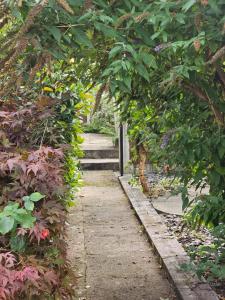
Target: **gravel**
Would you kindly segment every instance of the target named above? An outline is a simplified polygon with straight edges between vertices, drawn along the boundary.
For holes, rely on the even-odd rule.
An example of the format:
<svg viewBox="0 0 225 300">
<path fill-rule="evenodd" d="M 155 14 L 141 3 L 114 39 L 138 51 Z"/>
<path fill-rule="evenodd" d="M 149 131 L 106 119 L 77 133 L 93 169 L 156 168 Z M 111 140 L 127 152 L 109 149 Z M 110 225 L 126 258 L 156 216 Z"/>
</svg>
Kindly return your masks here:
<svg viewBox="0 0 225 300">
<path fill-rule="evenodd" d="M 196 230 L 194 230 L 183 221 L 182 216 L 173 215 L 169 214 L 161 213 L 162 218 L 167 226 L 170 233 L 175 236 L 182 245 L 189 255 L 196 252 L 199 246 L 203 245 L 205 246 L 213 244 L 215 239 L 210 232 L 210 231 L 203 227 Z M 176 190 L 179 185 L 179 181 L 174 181 L 174 176 L 169 176 L 163 172 L 159 173 L 151 170 L 147 175 L 146 174 L 150 188 L 149 198 L 157 198 L 165 195 L 175 189 Z M 225 280 L 214 280 L 208 281 L 211 286 L 216 292 L 221 300 L 225 300 Z M 196 256 L 195 258 L 196 266 L 203 259 L 201 256 Z M 207 278 L 208 273 L 204 273 L 204 277 Z M 215 259 L 215 257 L 211 256 L 210 261 Z M 205 192 L 207 193 L 207 189 Z"/>
<path fill-rule="evenodd" d="M 214 242 L 214 238 L 209 231 L 205 228 L 201 228 L 197 230 L 193 230 L 189 227 L 182 221 L 182 217 L 174 215 L 162 214 L 161 214 L 168 229 L 171 234 L 176 236 L 177 240 L 181 243 L 185 250 L 188 252 L 192 249 L 197 249 L 199 246 L 204 245 L 210 245 Z M 225 280 L 213 280 L 209 282 L 211 286 L 216 292 L 221 300 L 225 300 Z M 200 256 L 197 261 L 201 260 Z"/>
</svg>

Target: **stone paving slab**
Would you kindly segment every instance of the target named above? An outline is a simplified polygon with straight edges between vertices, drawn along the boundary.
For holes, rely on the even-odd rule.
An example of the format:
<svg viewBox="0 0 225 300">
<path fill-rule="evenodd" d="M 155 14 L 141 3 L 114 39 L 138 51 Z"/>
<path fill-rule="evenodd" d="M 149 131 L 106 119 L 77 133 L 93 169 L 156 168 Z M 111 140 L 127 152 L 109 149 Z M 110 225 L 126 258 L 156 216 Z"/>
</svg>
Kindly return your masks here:
<svg viewBox="0 0 225 300">
<path fill-rule="evenodd" d="M 115 176 L 112 171 L 89 171 L 84 173 L 85 186 L 80 193 L 79 204 L 75 207 L 71 209 L 68 231 L 69 256 L 71 264 L 79 275 L 78 283 L 75 300 L 159 300 L 164 299 L 175 300 L 176 296 L 157 259 L 147 237 L 144 233 L 130 205 L 119 184 L 118 180 Z"/>
<path fill-rule="evenodd" d="M 88 299 L 99 300 L 135 300 L 144 299 L 153 300 L 168 299 L 172 299 L 172 295 L 171 295 L 166 292 L 161 290 L 162 284 L 160 280 L 156 277 L 143 276 L 135 277 L 129 276 L 117 278 L 113 278 L 110 276 L 97 278 L 97 285 L 95 282 L 96 278 L 93 282 L 92 276 L 88 276 L 90 284 L 94 283 L 96 288 L 94 291 L 90 288 L 87 292 Z M 163 295 L 164 293 L 164 297 L 159 297 L 159 295 Z M 113 293 L 111 292 L 113 288 Z"/>
<path fill-rule="evenodd" d="M 182 198 L 181 194 L 176 195 L 172 195 L 171 192 L 167 191 L 165 195 L 155 198 L 151 199 L 152 204 L 155 209 L 159 212 L 162 212 L 168 214 L 172 214 L 176 215 L 181 216 L 183 215 L 182 204 Z M 207 186 L 204 188 L 200 188 L 196 189 L 193 187 L 189 188 L 188 191 L 190 199 L 190 200 L 197 196 L 205 194 L 209 194 L 209 187 Z"/>
<path fill-rule="evenodd" d="M 171 195 L 158 197 L 157 199 L 152 199 L 152 203 L 154 207 L 157 211 L 162 212 L 168 214 L 173 214 L 181 216 L 183 215 L 182 204 L 182 199 L 180 194 L 178 195 Z"/>
</svg>

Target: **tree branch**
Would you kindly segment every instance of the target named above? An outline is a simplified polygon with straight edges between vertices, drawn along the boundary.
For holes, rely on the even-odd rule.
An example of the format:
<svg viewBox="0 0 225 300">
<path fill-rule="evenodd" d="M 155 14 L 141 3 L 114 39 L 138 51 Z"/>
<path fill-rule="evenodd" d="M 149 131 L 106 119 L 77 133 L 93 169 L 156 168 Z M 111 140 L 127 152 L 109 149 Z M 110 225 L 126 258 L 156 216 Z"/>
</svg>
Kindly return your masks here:
<svg viewBox="0 0 225 300">
<path fill-rule="evenodd" d="M 182 85 L 185 89 L 189 91 L 200 99 L 208 104 L 214 114 L 216 122 L 221 126 L 222 125 L 224 125 L 224 115 L 211 100 L 207 94 L 200 88 L 199 87 L 192 84 L 186 83 L 182 83 Z"/>
<path fill-rule="evenodd" d="M 215 63 L 216 62 L 225 55 L 225 45 L 215 53 L 210 60 L 206 62 L 206 65 L 210 65 Z"/>
<path fill-rule="evenodd" d="M 225 73 L 221 67 L 217 66 L 216 65 L 216 70 L 220 80 L 223 85 L 225 86 Z"/>
<path fill-rule="evenodd" d="M 209 105 L 209 100 L 207 94 L 202 91 L 201 88 L 198 87 L 194 85 L 187 83 L 183 82 L 182 85 L 185 89 L 189 91 L 193 94 L 195 95 L 202 100 L 208 103 Z"/>
<path fill-rule="evenodd" d="M 99 89 L 96 96 L 95 103 L 92 114 L 92 116 L 98 111 L 102 97 L 102 96 L 106 89 L 107 85 L 107 83 L 103 83 Z"/>
</svg>

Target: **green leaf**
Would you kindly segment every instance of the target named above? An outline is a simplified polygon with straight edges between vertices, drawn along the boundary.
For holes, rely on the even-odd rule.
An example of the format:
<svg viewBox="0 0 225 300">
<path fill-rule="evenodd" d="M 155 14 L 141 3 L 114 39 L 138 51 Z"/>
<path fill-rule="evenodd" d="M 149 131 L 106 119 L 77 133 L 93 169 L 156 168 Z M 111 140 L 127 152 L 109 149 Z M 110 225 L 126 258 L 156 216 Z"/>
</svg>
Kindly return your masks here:
<svg viewBox="0 0 225 300">
<path fill-rule="evenodd" d="M 93 45 L 91 41 L 88 37 L 84 31 L 78 28 L 72 28 L 71 31 L 74 36 L 74 38 L 75 42 L 76 42 L 82 46 L 88 47 L 89 48 L 93 48 Z"/>
<path fill-rule="evenodd" d="M 225 167 L 215 167 L 215 170 L 221 175 L 225 175 Z"/>
<path fill-rule="evenodd" d="M 183 11 L 187 12 L 196 2 L 196 0 L 189 0 L 189 2 L 188 0 L 182 8 Z"/>
<path fill-rule="evenodd" d="M 130 77 L 127 75 L 126 75 L 123 80 L 126 86 L 130 91 L 131 89 L 131 77 Z"/>
<path fill-rule="evenodd" d="M 59 49 L 57 49 L 49 47 L 48 50 L 54 57 L 54 58 L 59 59 L 63 59 L 61 60 L 65 59 L 65 56 L 63 52 Z"/>
<path fill-rule="evenodd" d="M 1 234 L 5 234 L 12 230 L 12 229 L 14 225 L 14 221 L 13 217 L 2 216 L 4 217 L 0 217 L 0 232 Z"/>
<path fill-rule="evenodd" d="M 36 202 L 44 198 L 46 196 L 41 194 L 38 192 L 34 192 L 36 193 L 32 193 L 29 197 L 30 201 Z"/>
<path fill-rule="evenodd" d="M 12 215 L 18 210 L 19 206 L 19 204 L 17 203 L 9 202 L 7 206 L 4 207 L 3 213 L 8 216 Z"/>
<path fill-rule="evenodd" d="M 23 201 L 29 201 L 30 199 L 30 197 L 29 196 L 25 196 L 21 199 L 23 199 Z"/>
<path fill-rule="evenodd" d="M 137 64 L 136 67 L 137 72 L 148 81 L 149 81 L 149 75 L 147 70 L 143 64 Z"/>
<path fill-rule="evenodd" d="M 121 46 L 117 46 L 113 48 L 112 48 L 110 52 L 109 53 L 109 58 L 113 58 L 114 57 L 120 52 L 121 48 Z"/>
<path fill-rule="evenodd" d="M 219 185 L 220 181 L 220 174 L 214 170 L 212 170 L 210 175 L 209 176 L 211 182 L 209 182 L 215 186 Z"/>
<path fill-rule="evenodd" d="M 189 203 L 189 199 L 188 196 L 184 196 L 186 197 L 182 197 L 182 210 L 184 210 L 188 207 Z"/>
<path fill-rule="evenodd" d="M 24 237 L 24 236 L 19 235 L 21 236 L 15 236 L 10 238 L 10 248 L 14 251 L 21 253 L 23 253 L 26 249 L 26 241 Z"/>
<path fill-rule="evenodd" d="M 34 202 L 33 202 L 29 200 L 25 201 L 25 205 L 24 203 L 26 209 L 30 211 L 33 211 L 34 207 Z"/>
<path fill-rule="evenodd" d="M 94 24 L 97 30 L 101 31 L 105 36 L 110 38 L 114 38 L 118 36 L 118 31 L 110 27 L 106 26 L 103 23 L 98 22 L 94 23 Z"/>
<path fill-rule="evenodd" d="M 156 61 L 154 55 L 147 53 L 142 52 L 140 55 L 142 60 L 146 65 L 155 69 L 157 69 L 157 66 Z"/>
<path fill-rule="evenodd" d="M 57 42 L 60 42 L 62 35 L 61 31 L 55 26 L 46 26 L 47 30 L 51 33 Z"/>
<path fill-rule="evenodd" d="M 15 217 L 16 220 L 20 223 L 23 228 L 31 228 L 33 227 L 34 223 L 36 220 L 35 216 L 34 218 L 30 213 L 25 213 L 23 214 L 17 214 Z"/>
<path fill-rule="evenodd" d="M 136 61 L 138 58 L 138 57 L 137 53 L 134 48 L 130 45 L 128 45 L 130 44 L 126 45 L 125 49 L 132 54 L 133 57 Z"/>
<path fill-rule="evenodd" d="M 219 156 L 221 160 L 224 156 L 225 152 L 225 147 L 223 145 L 219 145 L 218 150 Z"/>
<path fill-rule="evenodd" d="M 176 15 L 176 19 L 179 23 L 184 24 L 185 24 L 185 14 L 177 13 Z"/>
</svg>

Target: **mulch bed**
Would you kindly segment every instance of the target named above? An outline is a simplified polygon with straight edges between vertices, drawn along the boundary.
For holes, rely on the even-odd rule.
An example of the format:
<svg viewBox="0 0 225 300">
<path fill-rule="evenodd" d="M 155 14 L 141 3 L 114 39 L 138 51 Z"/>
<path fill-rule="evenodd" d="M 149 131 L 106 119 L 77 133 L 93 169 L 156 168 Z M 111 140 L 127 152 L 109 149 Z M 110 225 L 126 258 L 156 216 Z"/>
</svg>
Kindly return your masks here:
<svg viewBox="0 0 225 300">
<path fill-rule="evenodd" d="M 173 215 L 169 214 L 161 213 L 163 219 L 168 228 L 168 230 L 172 235 L 176 236 L 177 239 L 188 253 L 196 251 L 199 246 L 204 245 L 210 245 L 214 243 L 214 238 L 209 231 L 205 228 L 199 228 L 198 230 L 194 230 L 187 225 L 183 220 L 181 216 Z M 147 176 L 150 187 L 151 194 L 149 196 L 150 199 L 159 197 L 165 195 L 165 193 L 170 192 L 174 189 L 174 184 L 172 176 L 167 176 L 163 173 L 153 172 L 151 171 Z M 215 290 L 221 300 L 225 300 L 225 280 L 216 280 L 216 279 L 209 282 L 210 286 Z M 198 255 L 196 258 L 196 263 L 202 259 Z M 207 274 L 205 274 L 204 278 L 207 278 Z"/>
<path fill-rule="evenodd" d="M 187 252 L 187 254 L 190 250 L 194 251 L 193 250 L 202 245 L 209 245 L 213 243 L 214 239 L 213 237 L 207 229 L 203 228 L 201 228 L 197 231 L 193 230 L 186 225 L 185 226 L 181 216 L 164 214 L 162 213 L 161 215 L 164 220 L 166 225 L 167 225 L 168 229 L 171 234 L 176 236 L 177 239 L 182 245 Z M 221 300 L 225 300 L 225 280 L 222 281 L 218 280 L 214 280 L 209 282 L 210 286 L 215 290 Z"/>
</svg>

